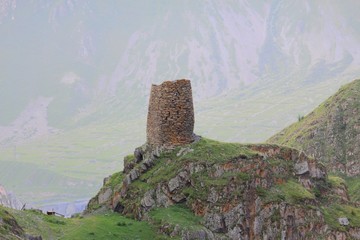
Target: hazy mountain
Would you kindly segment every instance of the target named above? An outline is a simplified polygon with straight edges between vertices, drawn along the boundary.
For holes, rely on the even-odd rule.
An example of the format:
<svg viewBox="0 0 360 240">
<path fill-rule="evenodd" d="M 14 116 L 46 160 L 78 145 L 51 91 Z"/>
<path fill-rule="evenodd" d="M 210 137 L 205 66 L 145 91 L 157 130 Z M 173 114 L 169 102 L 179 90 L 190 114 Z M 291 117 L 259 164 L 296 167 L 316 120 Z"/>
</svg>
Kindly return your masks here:
<svg viewBox="0 0 360 240">
<path fill-rule="evenodd" d="M 141 105 L 145 104 L 150 84 L 183 77 L 192 78 L 195 98 L 200 100 L 233 90 L 241 92 L 245 85 L 268 81 L 275 82 L 285 78 L 286 83 L 292 82 L 292 74 L 301 73 L 299 86 L 331 80 L 345 75 L 358 73 L 360 29 L 356 10 L 359 3 L 355 1 L 325 3 L 321 2 L 303 1 L 262 3 L 258 1 L 208 1 L 204 2 L 190 1 L 127 1 L 87 2 L 72 0 L 50 2 L 41 0 L 24 2 L 1 1 L 0 30 L 2 37 L 0 41 L 1 53 L 0 62 L 3 70 L 1 74 L 1 123 L 5 126 L 19 119 L 29 119 L 21 114 L 27 108 L 33 111 L 48 110 L 41 116 L 48 122 L 34 123 L 35 129 L 47 126 L 63 126 L 73 116 L 77 120 L 98 114 L 100 108 L 97 104 L 116 99 L 124 104 L 113 111 L 121 111 L 121 107 L 131 103 L 132 98 L 140 98 Z M 134 112 L 143 114 L 146 107 L 140 107 Z"/>
<path fill-rule="evenodd" d="M 149 89 L 151 84 L 170 79 L 187 78 L 192 80 L 195 106 L 196 132 L 218 140 L 235 141 L 262 141 L 295 120 L 298 114 L 305 114 L 333 93 L 338 87 L 359 75 L 360 47 L 360 19 L 357 12 L 360 3 L 356 1 L 274 1 L 270 2 L 256 1 L 84 1 L 70 0 L 50 1 L 40 0 L 22 1 L 0 0 L 0 125 L 1 167 L 6 170 L 0 177 L 0 181 L 10 186 L 22 198 L 49 203 L 90 197 L 99 186 L 99 179 L 122 167 L 121 156 L 145 141 L 144 130 Z M 12 172 L 23 172 L 14 182 Z"/>
</svg>

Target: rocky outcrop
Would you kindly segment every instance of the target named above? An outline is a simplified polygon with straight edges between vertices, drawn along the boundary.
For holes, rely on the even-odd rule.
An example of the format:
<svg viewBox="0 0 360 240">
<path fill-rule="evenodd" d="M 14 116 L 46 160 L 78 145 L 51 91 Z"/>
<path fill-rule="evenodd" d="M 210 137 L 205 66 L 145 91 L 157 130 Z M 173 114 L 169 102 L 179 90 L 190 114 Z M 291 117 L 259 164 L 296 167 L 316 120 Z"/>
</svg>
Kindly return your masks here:
<svg viewBox="0 0 360 240">
<path fill-rule="evenodd" d="M 14 217 L 6 210 L 2 208 L 0 208 L 0 239 L 4 239 L 5 240 L 10 239 L 31 240 L 42 240 L 42 236 L 33 236 L 25 233 L 24 229 L 20 226 Z"/>
<path fill-rule="evenodd" d="M 248 145 L 238 145 L 244 150 L 244 154 L 239 154 L 226 160 L 211 161 L 193 160 L 191 156 L 204 149 L 199 150 L 194 143 L 186 147 L 181 147 L 174 149 L 162 149 L 159 155 L 155 156 L 154 151 L 145 146 L 136 150 L 131 161 L 127 160 L 123 177 L 107 202 L 107 206 L 124 215 L 130 215 L 140 220 L 149 219 L 148 213 L 157 208 L 166 208 L 175 204 L 184 204 L 196 215 L 201 217 L 203 228 L 190 230 L 179 226 L 162 226 L 159 230 L 171 236 L 178 235 L 185 239 L 317 239 L 321 236 L 327 239 L 349 239 L 358 233 L 357 228 L 351 225 L 342 225 L 347 228 L 346 232 L 331 228 L 327 223 L 322 210 L 325 199 L 331 199 L 331 204 L 336 202 L 350 204 L 346 196 L 346 189 L 339 186 L 331 188 L 327 180 L 326 168 L 314 159 L 295 149 L 266 144 Z M 106 184 L 95 199 L 97 203 L 110 191 L 105 189 L 110 187 Z M 175 170 L 169 173 L 166 168 Z M 144 162 L 151 162 L 150 166 Z M 342 224 L 347 221 L 341 220 Z"/>
</svg>

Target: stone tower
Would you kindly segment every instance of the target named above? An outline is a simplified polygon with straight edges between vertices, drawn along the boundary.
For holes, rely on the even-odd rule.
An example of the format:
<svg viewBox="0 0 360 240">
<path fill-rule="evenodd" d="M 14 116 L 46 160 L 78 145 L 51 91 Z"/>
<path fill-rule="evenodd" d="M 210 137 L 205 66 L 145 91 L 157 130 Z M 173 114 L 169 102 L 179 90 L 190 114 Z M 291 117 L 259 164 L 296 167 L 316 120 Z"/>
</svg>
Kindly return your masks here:
<svg viewBox="0 0 360 240">
<path fill-rule="evenodd" d="M 193 132 L 194 128 L 194 110 L 193 105 L 191 84 L 190 80 L 181 79 L 183 80 L 170 81 L 166 81 L 159 85 L 152 85 L 151 89 L 148 113 L 147 122 L 147 143 L 154 146 L 172 145 L 173 146 L 186 144 L 194 141 L 194 136 Z"/>
</svg>

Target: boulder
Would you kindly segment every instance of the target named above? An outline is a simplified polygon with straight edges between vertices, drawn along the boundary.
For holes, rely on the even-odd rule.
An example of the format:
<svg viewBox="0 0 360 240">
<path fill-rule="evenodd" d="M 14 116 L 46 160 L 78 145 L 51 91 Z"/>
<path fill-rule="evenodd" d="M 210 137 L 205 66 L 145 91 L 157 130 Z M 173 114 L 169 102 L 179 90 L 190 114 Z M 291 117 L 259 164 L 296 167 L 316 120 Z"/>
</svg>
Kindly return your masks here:
<svg viewBox="0 0 360 240">
<path fill-rule="evenodd" d="M 111 197 L 113 192 L 111 188 L 108 188 L 106 189 L 99 194 L 98 199 L 99 204 L 102 204 L 108 201 L 108 199 L 109 201 Z"/>
<path fill-rule="evenodd" d="M 338 218 L 338 223 L 339 221 L 340 225 L 344 226 L 348 226 L 350 224 L 348 218 L 344 217 L 340 217 L 342 218 Z"/>
<path fill-rule="evenodd" d="M 309 165 L 307 161 L 302 162 L 296 163 L 294 167 L 296 175 L 301 175 L 309 172 Z"/>
</svg>

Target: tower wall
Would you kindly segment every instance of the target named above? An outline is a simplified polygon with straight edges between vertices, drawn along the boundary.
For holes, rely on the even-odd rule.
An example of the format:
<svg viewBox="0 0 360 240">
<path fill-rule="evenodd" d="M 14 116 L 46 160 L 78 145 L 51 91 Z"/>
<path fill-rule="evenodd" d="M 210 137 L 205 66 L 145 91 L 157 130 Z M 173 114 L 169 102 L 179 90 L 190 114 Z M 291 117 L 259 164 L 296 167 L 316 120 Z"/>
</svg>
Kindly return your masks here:
<svg viewBox="0 0 360 240">
<path fill-rule="evenodd" d="M 166 81 L 159 85 L 152 85 L 151 89 L 147 121 L 147 143 L 154 146 L 171 145 L 181 145 L 193 142 L 194 138 L 193 129 L 194 131 L 194 110 L 193 105 L 191 84 L 190 80 L 181 79 L 183 80 L 170 81 Z"/>
</svg>

